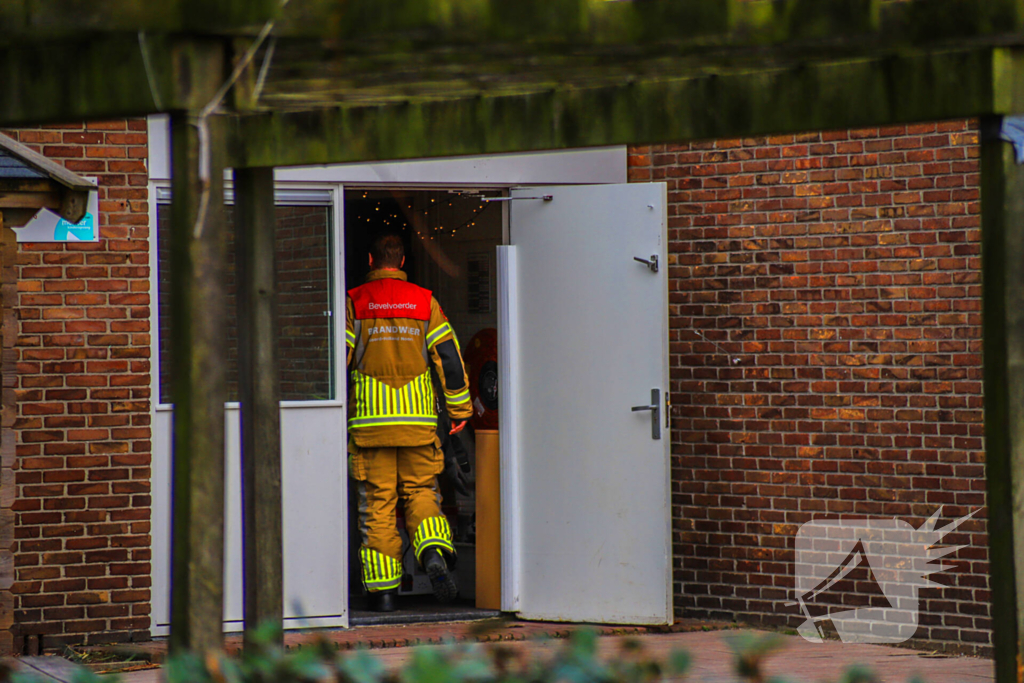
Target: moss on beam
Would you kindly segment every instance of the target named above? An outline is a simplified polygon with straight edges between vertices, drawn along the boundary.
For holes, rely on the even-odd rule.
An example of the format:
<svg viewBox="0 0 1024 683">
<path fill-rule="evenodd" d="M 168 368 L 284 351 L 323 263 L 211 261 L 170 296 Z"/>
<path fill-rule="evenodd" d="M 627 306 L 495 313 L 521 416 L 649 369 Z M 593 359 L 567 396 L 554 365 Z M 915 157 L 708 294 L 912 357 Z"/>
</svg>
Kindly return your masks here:
<svg viewBox="0 0 1024 683">
<path fill-rule="evenodd" d="M 886 2 L 881 9 L 881 24 L 884 38 L 896 37 L 917 42 L 1017 33 L 1024 29 L 1024 4 L 1019 0 L 915 0 Z"/>
<path fill-rule="evenodd" d="M 361 41 L 392 37 L 478 43 L 495 41 L 632 43 L 650 40 L 707 41 L 748 44 L 811 38 L 825 38 L 877 30 L 880 0 L 634 0 L 629 2 L 598 0 L 374 0 L 292 0 L 282 17 L 281 32 L 294 35 L 327 35 L 345 40 Z"/>
<path fill-rule="evenodd" d="M 847 39 L 922 42 L 958 38 L 1009 35 L 1024 29 L 1024 4 L 1019 0 L 642 0 L 610 2 L 606 0 L 326 0 L 293 0 L 282 10 L 280 0 L 3 0 L 0 4 L 0 43 L 66 37 L 85 31 L 101 33 L 145 31 L 159 33 L 252 34 L 268 19 L 279 19 L 278 33 L 297 36 L 326 37 L 354 43 L 403 45 L 410 41 L 483 44 L 499 41 L 533 44 L 544 42 L 639 44 L 654 41 L 689 44 L 740 45 L 782 44 Z"/>
<path fill-rule="evenodd" d="M 138 35 L 106 37 L 102 40 L 83 39 L 73 42 L 40 43 L 14 47 L 0 47 L 0 81 L 5 87 L 0 102 L 0 125 L 6 126 L 142 115 L 169 110 L 199 110 L 222 82 L 224 70 L 210 67 L 223 61 L 224 44 L 218 39 L 193 39 L 153 36 L 146 40 L 151 69 L 148 74 Z"/>
<path fill-rule="evenodd" d="M 994 112 L 993 50 L 976 49 L 932 53 L 893 54 L 869 58 L 759 70 L 721 71 L 684 78 L 636 80 L 616 86 L 556 89 L 530 94 L 484 96 L 448 101 L 424 101 L 399 104 L 240 116 L 232 121 L 233 166 L 279 166 L 492 153 L 633 143 L 652 143 L 855 127 L 983 115 Z"/>
<path fill-rule="evenodd" d="M 653 41 L 697 45 L 755 45 L 852 40 L 912 44 L 959 38 L 1009 35 L 1024 28 L 1024 4 L 1019 0 L 754 0 L 639 0 L 610 2 L 603 0 L 348 0 L 291 0 L 280 21 L 281 34 L 330 37 L 354 45 L 393 41 L 394 46 L 407 42 L 488 44 L 496 41 L 637 44 Z"/>
<path fill-rule="evenodd" d="M 159 33 L 181 32 L 210 33 L 247 31 L 280 15 L 280 0 L 1 0 L 0 5 L 0 41 L 7 42 L 54 38 L 89 32 L 149 31 Z"/>
<path fill-rule="evenodd" d="M 875 0 L 722 0 L 715 2 L 700 0 L 656 0 L 652 2 L 592 3 L 593 22 L 598 42 L 633 42 L 644 43 L 652 41 L 676 42 L 689 40 L 735 45 L 757 45 L 820 40 L 869 35 L 880 29 L 880 1 Z"/>
<path fill-rule="evenodd" d="M 394 36 L 476 42 L 499 40 L 530 41 L 596 41 L 629 42 L 654 38 L 696 39 L 733 34 L 742 41 L 784 40 L 795 37 L 823 37 L 877 29 L 879 0 L 635 0 L 627 3 L 602 0 L 312 0 L 292 0 L 283 12 L 277 0 L 5 0 L 0 5 L 0 41 L 49 38 L 85 31 L 108 32 L 129 31 L 223 33 L 249 32 L 270 18 L 281 19 L 281 34 L 358 39 Z"/>
</svg>

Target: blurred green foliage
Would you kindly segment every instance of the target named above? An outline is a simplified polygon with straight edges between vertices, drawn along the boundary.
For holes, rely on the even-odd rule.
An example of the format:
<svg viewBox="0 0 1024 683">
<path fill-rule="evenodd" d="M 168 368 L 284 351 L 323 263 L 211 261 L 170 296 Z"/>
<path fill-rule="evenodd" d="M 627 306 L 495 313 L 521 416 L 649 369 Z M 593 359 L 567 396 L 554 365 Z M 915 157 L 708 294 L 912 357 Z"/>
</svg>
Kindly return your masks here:
<svg viewBox="0 0 1024 683">
<path fill-rule="evenodd" d="M 280 645 L 280 633 L 272 626 L 264 626 L 249 635 L 249 647 L 236 656 L 218 652 L 177 654 L 170 657 L 165 664 L 166 683 L 654 683 L 666 680 L 685 680 L 692 663 L 689 653 L 678 649 L 662 660 L 647 653 L 643 638 L 621 638 L 617 651 L 605 656 L 599 653 L 597 632 L 583 627 L 564 640 L 543 639 L 525 644 L 488 644 L 456 642 L 414 648 L 411 658 L 400 668 L 389 670 L 378 657 L 365 649 L 340 653 L 332 642 L 325 640 L 291 650 Z M 734 656 L 733 669 L 737 680 L 749 683 L 785 683 L 784 679 L 768 677 L 764 670 L 767 659 L 785 647 L 786 638 L 777 634 L 738 633 L 726 637 Z M 873 672 L 859 666 L 849 669 L 837 683 L 881 683 Z M 0 670 L 0 680 L 15 683 L 43 683 L 40 676 L 7 668 Z M 120 683 L 116 675 L 98 675 L 83 667 L 72 683 Z"/>
</svg>

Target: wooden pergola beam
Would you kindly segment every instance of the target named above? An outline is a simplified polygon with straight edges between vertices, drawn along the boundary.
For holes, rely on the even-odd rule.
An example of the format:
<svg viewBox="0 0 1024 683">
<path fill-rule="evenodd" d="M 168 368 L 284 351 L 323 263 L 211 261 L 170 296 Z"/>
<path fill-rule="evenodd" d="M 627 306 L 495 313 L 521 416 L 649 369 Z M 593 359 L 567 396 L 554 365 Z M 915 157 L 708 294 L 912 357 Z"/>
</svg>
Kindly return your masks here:
<svg viewBox="0 0 1024 683">
<path fill-rule="evenodd" d="M 778 69 L 709 71 L 690 77 L 637 76 L 616 84 L 585 88 L 555 84 L 540 91 L 506 94 L 490 92 L 449 100 L 414 99 L 375 106 L 325 106 L 314 101 L 304 110 L 244 115 L 230 125 L 244 135 L 249 149 L 237 149 L 234 160 L 241 166 L 289 165 L 500 152 L 636 142 L 724 137 L 998 113 L 991 91 L 992 50 L 981 48 L 971 50 L 806 63 Z M 0 99 L 0 126 L 145 115 L 163 110 L 198 110 L 204 103 L 188 93 L 175 94 L 169 83 L 162 88 L 161 108 L 155 105 L 146 76 L 130 46 L 126 52 L 115 50 L 97 59 L 69 54 L 52 62 L 70 63 L 77 83 L 70 92 L 45 86 L 46 78 L 33 79 L 30 71 L 0 61 L 0 74 L 7 72 L 12 96 Z M 135 86 L 119 89 L 110 86 L 111 81 Z M 431 132 L 416 137 L 411 131 Z"/>
<path fill-rule="evenodd" d="M 803 40 L 828 40 L 853 37 L 915 42 L 1011 34 L 1024 26 L 1024 4 L 1017 0 L 639 0 L 628 2 L 610 2 L 589 0 L 522 0 L 516 3 L 494 0 L 293 0 L 280 17 L 280 34 L 371 42 L 397 37 L 442 41 L 488 43 L 499 40 L 624 43 L 663 40 L 692 45 L 774 45 Z"/>
<path fill-rule="evenodd" d="M 216 38 L 159 35 L 140 38 L 138 34 L 77 37 L 73 40 L 30 43 L 26 45 L 0 47 L 0 83 L 4 83 L 4 95 L 0 100 L 0 126 L 9 127 L 20 125 L 148 115 L 165 111 L 199 111 L 206 105 L 209 97 L 223 82 L 224 74 L 210 71 L 205 65 L 225 52 L 225 41 Z"/>
<path fill-rule="evenodd" d="M 596 76 L 621 73 L 621 64 L 638 63 L 642 72 L 621 74 L 620 82 L 656 81 L 683 70 L 769 72 L 759 67 L 782 61 L 823 74 L 836 59 L 872 60 L 887 50 L 893 62 L 930 52 L 938 56 L 967 42 L 976 51 L 1019 43 L 1024 21 L 1024 0 L 635 0 L 626 3 L 583 0 L 526 0 L 525 4 L 493 0 L 293 0 L 284 9 L 274 32 L 315 47 L 314 60 L 365 61 L 381 102 L 418 89 L 407 80 L 426 50 L 435 49 L 446 69 L 474 68 L 490 53 L 549 65 L 554 78 L 529 80 L 496 67 L 481 75 L 474 94 L 484 99 L 505 97 L 512 86 L 519 94 L 577 87 L 560 75 L 581 64 L 593 65 Z M 261 24 L 246 21 L 246 17 L 275 17 L 279 0 L 259 0 L 250 7 L 242 0 L 218 0 L 209 7 L 201 0 L 170 0 L 166 3 L 119 0 L 85 4 L 77 0 L 18 0 L 0 5 L 0 82 L 5 83 L 5 96 L 0 102 L 0 126 L 141 115 L 171 111 L 197 111 L 208 103 L 198 98 L 212 89 L 196 81 L 224 78 L 201 70 L 207 54 L 236 39 L 243 48 Z M 262 106 L 272 110 L 324 107 L 353 84 L 331 73 L 303 73 L 302 57 L 290 63 L 279 49 L 264 92 L 271 92 L 298 73 L 292 88 L 298 99 L 266 100 Z M 449 93 L 441 86 L 435 94 L 448 100 L 467 97 L 460 87 Z M 227 100 L 237 109 L 258 108 L 246 96 Z M 201 25 L 189 26 L 178 15 L 192 17 Z"/>
<path fill-rule="evenodd" d="M 639 0 L 624 2 L 585 0 L 424 0 L 294 0 L 282 9 L 280 0 L 106 0 L 97 3 L 76 0 L 6 0 L 0 4 L 0 42 L 14 42 L 60 37 L 82 32 L 137 32 L 254 35 L 266 20 L 279 20 L 278 34 L 373 42 L 392 37 L 420 38 L 434 42 L 464 42 L 489 43 L 497 40 L 611 42 L 646 42 L 653 39 L 698 44 L 759 45 L 859 36 L 910 41 L 1012 34 L 1024 27 L 1024 4 L 1017 0 Z"/>
<path fill-rule="evenodd" d="M 149 31 L 168 33 L 177 32 L 210 33 L 252 31 L 252 26 L 280 16 L 280 0 L 161 0 L 157 2 L 146 0 L 108 0 L 85 2 L 78 0 L 4 0 L 0 5 L 0 42 L 57 37 L 85 32 Z"/>
<path fill-rule="evenodd" d="M 231 120 L 230 165 L 236 167 L 284 166 L 495 153 L 622 144 L 634 144 L 735 137 L 967 117 L 1001 113 L 995 84 L 1013 50 L 980 48 L 932 52 L 897 53 L 825 63 L 801 63 L 770 69 L 707 70 L 685 78 L 639 77 L 629 82 L 587 88 L 555 87 L 543 92 L 404 102 L 375 106 L 347 106 L 304 111 L 241 115 Z"/>
</svg>

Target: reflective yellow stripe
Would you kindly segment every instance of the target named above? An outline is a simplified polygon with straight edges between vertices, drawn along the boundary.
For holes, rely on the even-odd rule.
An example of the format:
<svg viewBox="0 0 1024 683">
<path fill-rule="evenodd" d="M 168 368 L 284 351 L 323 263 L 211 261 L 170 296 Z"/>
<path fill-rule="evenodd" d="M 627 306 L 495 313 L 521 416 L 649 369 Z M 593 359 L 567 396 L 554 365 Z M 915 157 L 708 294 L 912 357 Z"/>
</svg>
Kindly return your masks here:
<svg viewBox="0 0 1024 683">
<path fill-rule="evenodd" d="M 351 330 L 346 330 L 346 342 L 348 346 L 355 347 L 356 339 L 355 333 Z"/>
<path fill-rule="evenodd" d="M 443 516 L 425 518 L 414 533 L 413 539 L 414 553 L 419 561 L 422 551 L 432 547 L 440 548 L 454 554 L 454 547 L 452 543 L 452 533 L 447 519 Z"/>
<path fill-rule="evenodd" d="M 351 418 L 348 423 L 350 429 L 355 429 L 378 426 L 411 425 L 418 425 L 436 427 L 437 421 L 437 417 L 419 417 L 409 416 L 407 417 L 381 417 Z"/>
<path fill-rule="evenodd" d="M 388 590 L 400 587 L 402 574 L 401 563 L 397 560 L 367 547 L 360 547 L 360 556 L 363 582 L 370 592 Z"/>
<path fill-rule="evenodd" d="M 432 331 L 427 334 L 426 342 L 429 348 L 435 345 L 437 341 L 449 333 L 454 334 L 450 325 L 448 322 L 444 322 Z"/>
<path fill-rule="evenodd" d="M 451 394 L 446 394 L 446 402 L 452 404 L 459 404 L 467 402 L 470 400 L 470 394 L 468 388 Z"/>
<path fill-rule="evenodd" d="M 359 371 L 352 371 L 352 378 L 354 387 L 355 413 L 349 420 L 349 428 L 356 428 L 385 425 L 436 425 L 436 415 L 434 407 L 434 394 L 428 371 L 396 389 Z"/>
</svg>

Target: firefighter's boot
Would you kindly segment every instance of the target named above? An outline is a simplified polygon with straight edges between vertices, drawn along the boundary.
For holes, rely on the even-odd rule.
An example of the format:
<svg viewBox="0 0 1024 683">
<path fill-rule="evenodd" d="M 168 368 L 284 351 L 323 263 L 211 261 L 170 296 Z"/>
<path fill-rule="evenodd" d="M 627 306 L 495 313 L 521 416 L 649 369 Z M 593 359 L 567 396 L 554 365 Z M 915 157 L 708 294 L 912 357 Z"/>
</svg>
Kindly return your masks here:
<svg viewBox="0 0 1024 683">
<path fill-rule="evenodd" d="M 434 595 L 440 602 L 445 603 L 453 601 L 458 596 L 458 588 L 441 552 L 433 547 L 423 551 L 422 558 L 423 567 L 429 578 Z"/>
<path fill-rule="evenodd" d="M 397 603 L 398 589 L 392 589 L 384 591 L 378 591 L 370 593 L 370 610 L 377 612 L 394 612 L 397 608 Z"/>
</svg>

